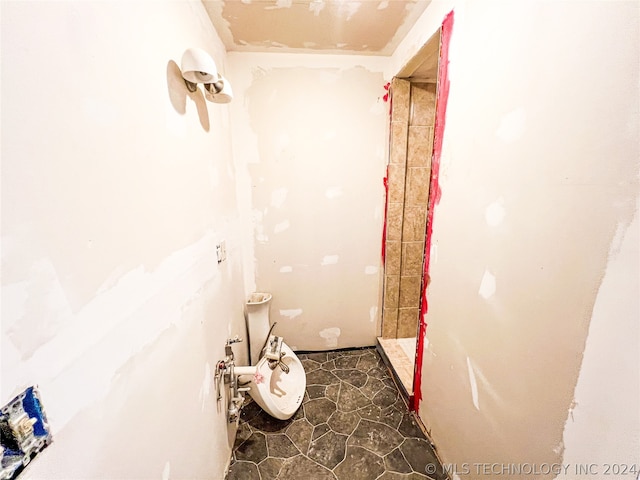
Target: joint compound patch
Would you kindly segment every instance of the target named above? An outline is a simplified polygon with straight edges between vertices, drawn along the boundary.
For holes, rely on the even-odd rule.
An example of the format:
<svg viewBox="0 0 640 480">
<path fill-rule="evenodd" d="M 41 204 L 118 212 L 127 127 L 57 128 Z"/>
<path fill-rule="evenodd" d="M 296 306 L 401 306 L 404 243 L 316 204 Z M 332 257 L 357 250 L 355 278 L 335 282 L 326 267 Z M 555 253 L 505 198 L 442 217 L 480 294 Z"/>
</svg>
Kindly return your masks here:
<svg viewBox="0 0 640 480">
<path fill-rule="evenodd" d="M 162 474 L 162 480 L 169 480 L 170 478 L 170 463 L 171 462 L 167 461 L 164 467 Z"/>
<path fill-rule="evenodd" d="M 275 190 L 271 192 L 271 198 L 270 205 L 275 208 L 280 208 L 284 205 L 288 192 L 287 188 L 282 187 Z"/>
<path fill-rule="evenodd" d="M 496 226 L 500 224 L 503 220 L 505 216 L 505 210 L 503 206 L 503 199 L 501 196 L 499 199 L 488 206 L 485 211 L 485 217 L 486 221 L 489 226 Z"/>
<path fill-rule="evenodd" d="M 323 257 L 321 264 L 323 266 L 329 265 L 336 264 L 338 263 L 339 255 L 327 255 Z"/>
<path fill-rule="evenodd" d="M 290 266 L 282 266 L 279 270 L 280 273 L 291 273 L 293 270 L 294 269 Z"/>
<path fill-rule="evenodd" d="M 374 306 L 370 307 L 369 316 L 370 314 L 370 321 L 371 323 L 375 322 L 377 316 L 378 308 L 377 306 Z"/>
<path fill-rule="evenodd" d="M 469 378 L 471 390 L 473 406 L 479 411 L 478 391 L 476 379 L 469 357 L 466 358 L 468 368 Z"/>
<path fill-rule="evenodd" d="M 373 275 L 377 273 L 378 273 L 378 267 L 376 266 L 366 266 L 365 269 L 365 274 L 368 275 Z"/>
<path fill-rule="evenodd" d="M 330 348 L 334 348 L 338 346 L 338 339 L 341 333 L 341 329 L 337 327 L 328 328 L 323 330 L 319 332 L 320 337 L 325 338 L 326 346 Z"/>
<path fill-rule="evenodd" d="M 302 309 L 283 309 L 279 310 L 280 315 L 288 318 L 291 319 L 301 315 L 303 311 Z"/>
<path fill-rule="evenodd" d="M 486 299 L 487 299 L 494 295 L 496 290 L 496 281 L 495 277 L 492 273 L 487 270 L 485 270 L 481 283 L 479 290 L 479 295 Z"/>
<path fill-rule="evenodd" d="M 290 227 L 290 223 L 288 220 L 284 220 L 284 221 L 279 223 L 275 225 L 274 230 L 274 234 L 280 233 L 286 230 Z"/>
</svg>

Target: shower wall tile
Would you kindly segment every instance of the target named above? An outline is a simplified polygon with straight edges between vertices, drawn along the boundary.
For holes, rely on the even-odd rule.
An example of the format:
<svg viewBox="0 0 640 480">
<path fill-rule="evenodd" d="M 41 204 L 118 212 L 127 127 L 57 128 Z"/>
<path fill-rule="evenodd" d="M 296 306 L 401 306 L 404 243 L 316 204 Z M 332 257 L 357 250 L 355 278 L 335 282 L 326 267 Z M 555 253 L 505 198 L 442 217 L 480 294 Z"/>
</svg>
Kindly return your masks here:
<svg viewBox="0 0 640 480">
<path fill-rule="evenodd" d="M 420 303 L 420 288 L 422 279 L 420 275 L 415 275 L 413 276 L 401 276 L 400 283 L 399 301 L 398 305 L 400 308 L 417 307 Z"/>
<path fill-rule="evenodd" d="M 389 164 L 388 169 L 388 201 L 395 203 L 402 203 L 404 200 L 405 184 L 406 168 L 404 164 Z"/>
<path fill-rule="evenodd" d="M 408 125 L 409 118 L 410 83 L 405 80 L 394 78 L 391 85 L 391 92 L 393 105 L 392 112 L 392 122 L 401 122 Z"/>
<path fill-rule="evenodd" d="M 407 156 L 408 128 L 408 123 L 395 121 L 391 123 L 390 152 L 390 157 L 389 164 L 400 164 L 405 165 Z"/>
<path fill-rule="evenodd" d="M 433 147 L 433 127 L 425 126 L 409 126 L 407 145 L 407 165 L 411 167 L 430 167 Z"/>
<path fill-rule="evenodd" d="M 428 83 L 430 84 L 423 83 L 421 84 L 415 83 L 411 85 L 411 110 L 410 125 L 422 125 L 433 126 L 435 119 L 436 93 L 436 84 Z"/>
<path fill-rule="evenodd" d="M 399 275 L 385 275 L 384 290 L 384 304 L 386 308 L 394 308 L 398 306 L 399 299 L 400 277 Z"/>
<path fill-rule="evenodd" d="M 382 334 L 382 338 L 396 338 L 397 332 L 398 314 L 399 310 L 396 308 L 383 308 Z"/>
<path fill-rule="evenodd" d="M 423 269 L 424 241 L 419 241 L 415 242 L 402 242 L 402 256 L 401 275 L 407 276 L 410 275 L 422 275 Z"/>
<path fill-rule="evenodd" d="M 401 257 L 402 253 L 401 246 L 402 245 L 400 241 L 386 241 L 385 260 L 385 273 L 389 275 L 400 275 L 401 271 Z"/>
<path fill-rule="evenodd" d="M 417 336 L 419 313 L 419 308 L 400 308 L 398 317 L 397 338 L 408 338 Z"/>
<path fill-rule="evenodd" d="M 386 237 L 387 241 L 401 241 L 402 237 L 403 221 L 403 203 L 389 203 L 387 211 L 387 222 Z"/>
<path fill-rule="evenodd" d="M 422 241 L 425 239 L 427 214 L 425 206 L 409 206 L 409 205 L 404 208 L 404 221 L 402 227 L 402 240 L 407 242 Z"/>
<path fill-rule="evenodd" d="M 426 167 L 412 167 L 407 169 L 407 174 L 405 200 L 405 204 L 408 206 L 419 205 L 426 208 L 428 203 L 429 195 L 430 168 Z"/>
</svg>

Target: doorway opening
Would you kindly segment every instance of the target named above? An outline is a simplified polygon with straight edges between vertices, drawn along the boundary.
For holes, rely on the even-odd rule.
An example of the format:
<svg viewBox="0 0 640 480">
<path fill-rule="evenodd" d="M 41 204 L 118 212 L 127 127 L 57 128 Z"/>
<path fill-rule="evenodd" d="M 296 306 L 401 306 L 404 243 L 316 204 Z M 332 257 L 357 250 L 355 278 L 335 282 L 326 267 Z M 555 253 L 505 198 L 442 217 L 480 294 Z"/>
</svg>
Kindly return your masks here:
<svg viewBox="0 0 640 480">
<path fill-rule="evenodd" d="M 398 73 L 391 82 L 390 91 L 392 100 L 387 178 L 387 191 L 384 248 L 384 272 L 383 309 L 381 335 L 377 340 L 378 349 L 392 371 L 399 386 L 406 396 L 411 410 L 417 409 L 421 378 L 420 373 L 424 336 L 426 327 L 425 318 L 427 306 L 426 291 L 429 281 L 428 271 L 433 208 L 439 197 L 438 170 L 448 83 L 446 76 L 448 45 L 453 18 L 450 12 L 439 30 L 426 42 L 420 50 Z"/>
</svg>

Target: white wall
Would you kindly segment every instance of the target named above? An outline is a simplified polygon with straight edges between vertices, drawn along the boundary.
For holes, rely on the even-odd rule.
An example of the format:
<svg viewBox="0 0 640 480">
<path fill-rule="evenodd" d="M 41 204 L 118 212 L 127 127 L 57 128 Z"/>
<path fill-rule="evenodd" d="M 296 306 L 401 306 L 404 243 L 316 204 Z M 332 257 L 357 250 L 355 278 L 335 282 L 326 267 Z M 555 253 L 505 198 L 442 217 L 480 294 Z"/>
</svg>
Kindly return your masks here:
<svg viewBox="0 0 640 480">
<path fill-rule="evenodd" d="M 435 211 L 426 336 L 419 415 L 428 427 L 444 461 L 456 463 L 462 478 L 533 478 L 496 472 L 477 474 L 473 462 L 540 465 L 557 463 L 568 467 L 564 478 L 575 478 L 575 463 L 594 463 L 603 479 L 607 463 L 636 463 L 640 460 L 639 378 L 638 285 L 637 197 L 639 189 L 639 6 L 637 2 L 534 2 L 452 1 L 433 3 L 391 61 L 400 68 L 440 24 L 451 7 L 456 14 L 449 57 L 450 89 L 441 166 L 442 199 Z M 469 474 L 463 475 L 465 461 L 471 464 Z"/>
<path fill-rule="evenodd" d="M 246 246 L 246 272 L 255 272 L 255 278 L 247 278 L 248 293 L 254 289 L 273 293 L 271 320 L 278 322 L 275 332 L 295 349 L 316 350 L 373 345 L 379 322 L 381 242 L 384 204 L 383 180 L 387 155 L 388 105 L 382 101 L 385 80 L 382 71 L 387 60 L 383 58 L 317 55 L 229 53 L 229 62 L 236 100 L 232 105 L 234 154 L 237 160 L 241 194 L 248 193 L 239 201 L 245 216 L 247 237 L 256 239 Z"/>
<path fill-rule="evenodd" d="M 239 215 L 235 199 L 235 176 L 231 153 L 228 107 L 205 103 L 202 93 L 188 96 L 177 69 L 183 50 L 194 45 L 207 49 L 225 72 L 225 51 L 199 1 L 184 2 L 2 2 L 2 366 L 1 399 L 3 404 L 29 384 L 39 384 L 55 441 L 29 468 L 24 478 L 98 479 L 221 478 L 229 458 L 233 429 L 227 426 L 224 404 L 216 404 L 212 375 L 216 361 L 223 357 L 225 338 L 235 334 L 245 335 L 243 313 L 244 296 Z M 224 238 L 229 257 L 218 266 L 214 245 Z"/>
</svg>

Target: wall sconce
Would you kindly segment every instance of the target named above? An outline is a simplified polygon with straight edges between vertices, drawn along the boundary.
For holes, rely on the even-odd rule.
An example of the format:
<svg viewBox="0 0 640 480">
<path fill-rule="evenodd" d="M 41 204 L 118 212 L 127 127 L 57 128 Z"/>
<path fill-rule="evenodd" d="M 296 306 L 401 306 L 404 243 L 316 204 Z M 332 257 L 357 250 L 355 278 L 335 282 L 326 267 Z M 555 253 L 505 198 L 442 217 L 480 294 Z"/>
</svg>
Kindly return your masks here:
<svg viewBox="0 0 640 480">
<path fill-rule="evenodd" d="M 216 103 L 229 103 L 233 96 L 229 82 L 218 73 L 215 62 L 207 52 L 199 48 L 189 48 L 184 52 L 181 62 L 181 68 L 182 76 L 189 91 L 194 93 L 197 89 L 197 83 L 203 83 L 205 91 L 205 98 L 210 101 Z"/>
<path fill-rule="evenodd" d="M 231 86 L 227 79 L 220 75 L 218 81 L 214 83 L 204 85 L 205 93 L 205 98 L 210 102 L 223 104 L 231 102 L 233 98 L 233 94 Z"/>
</svg>

